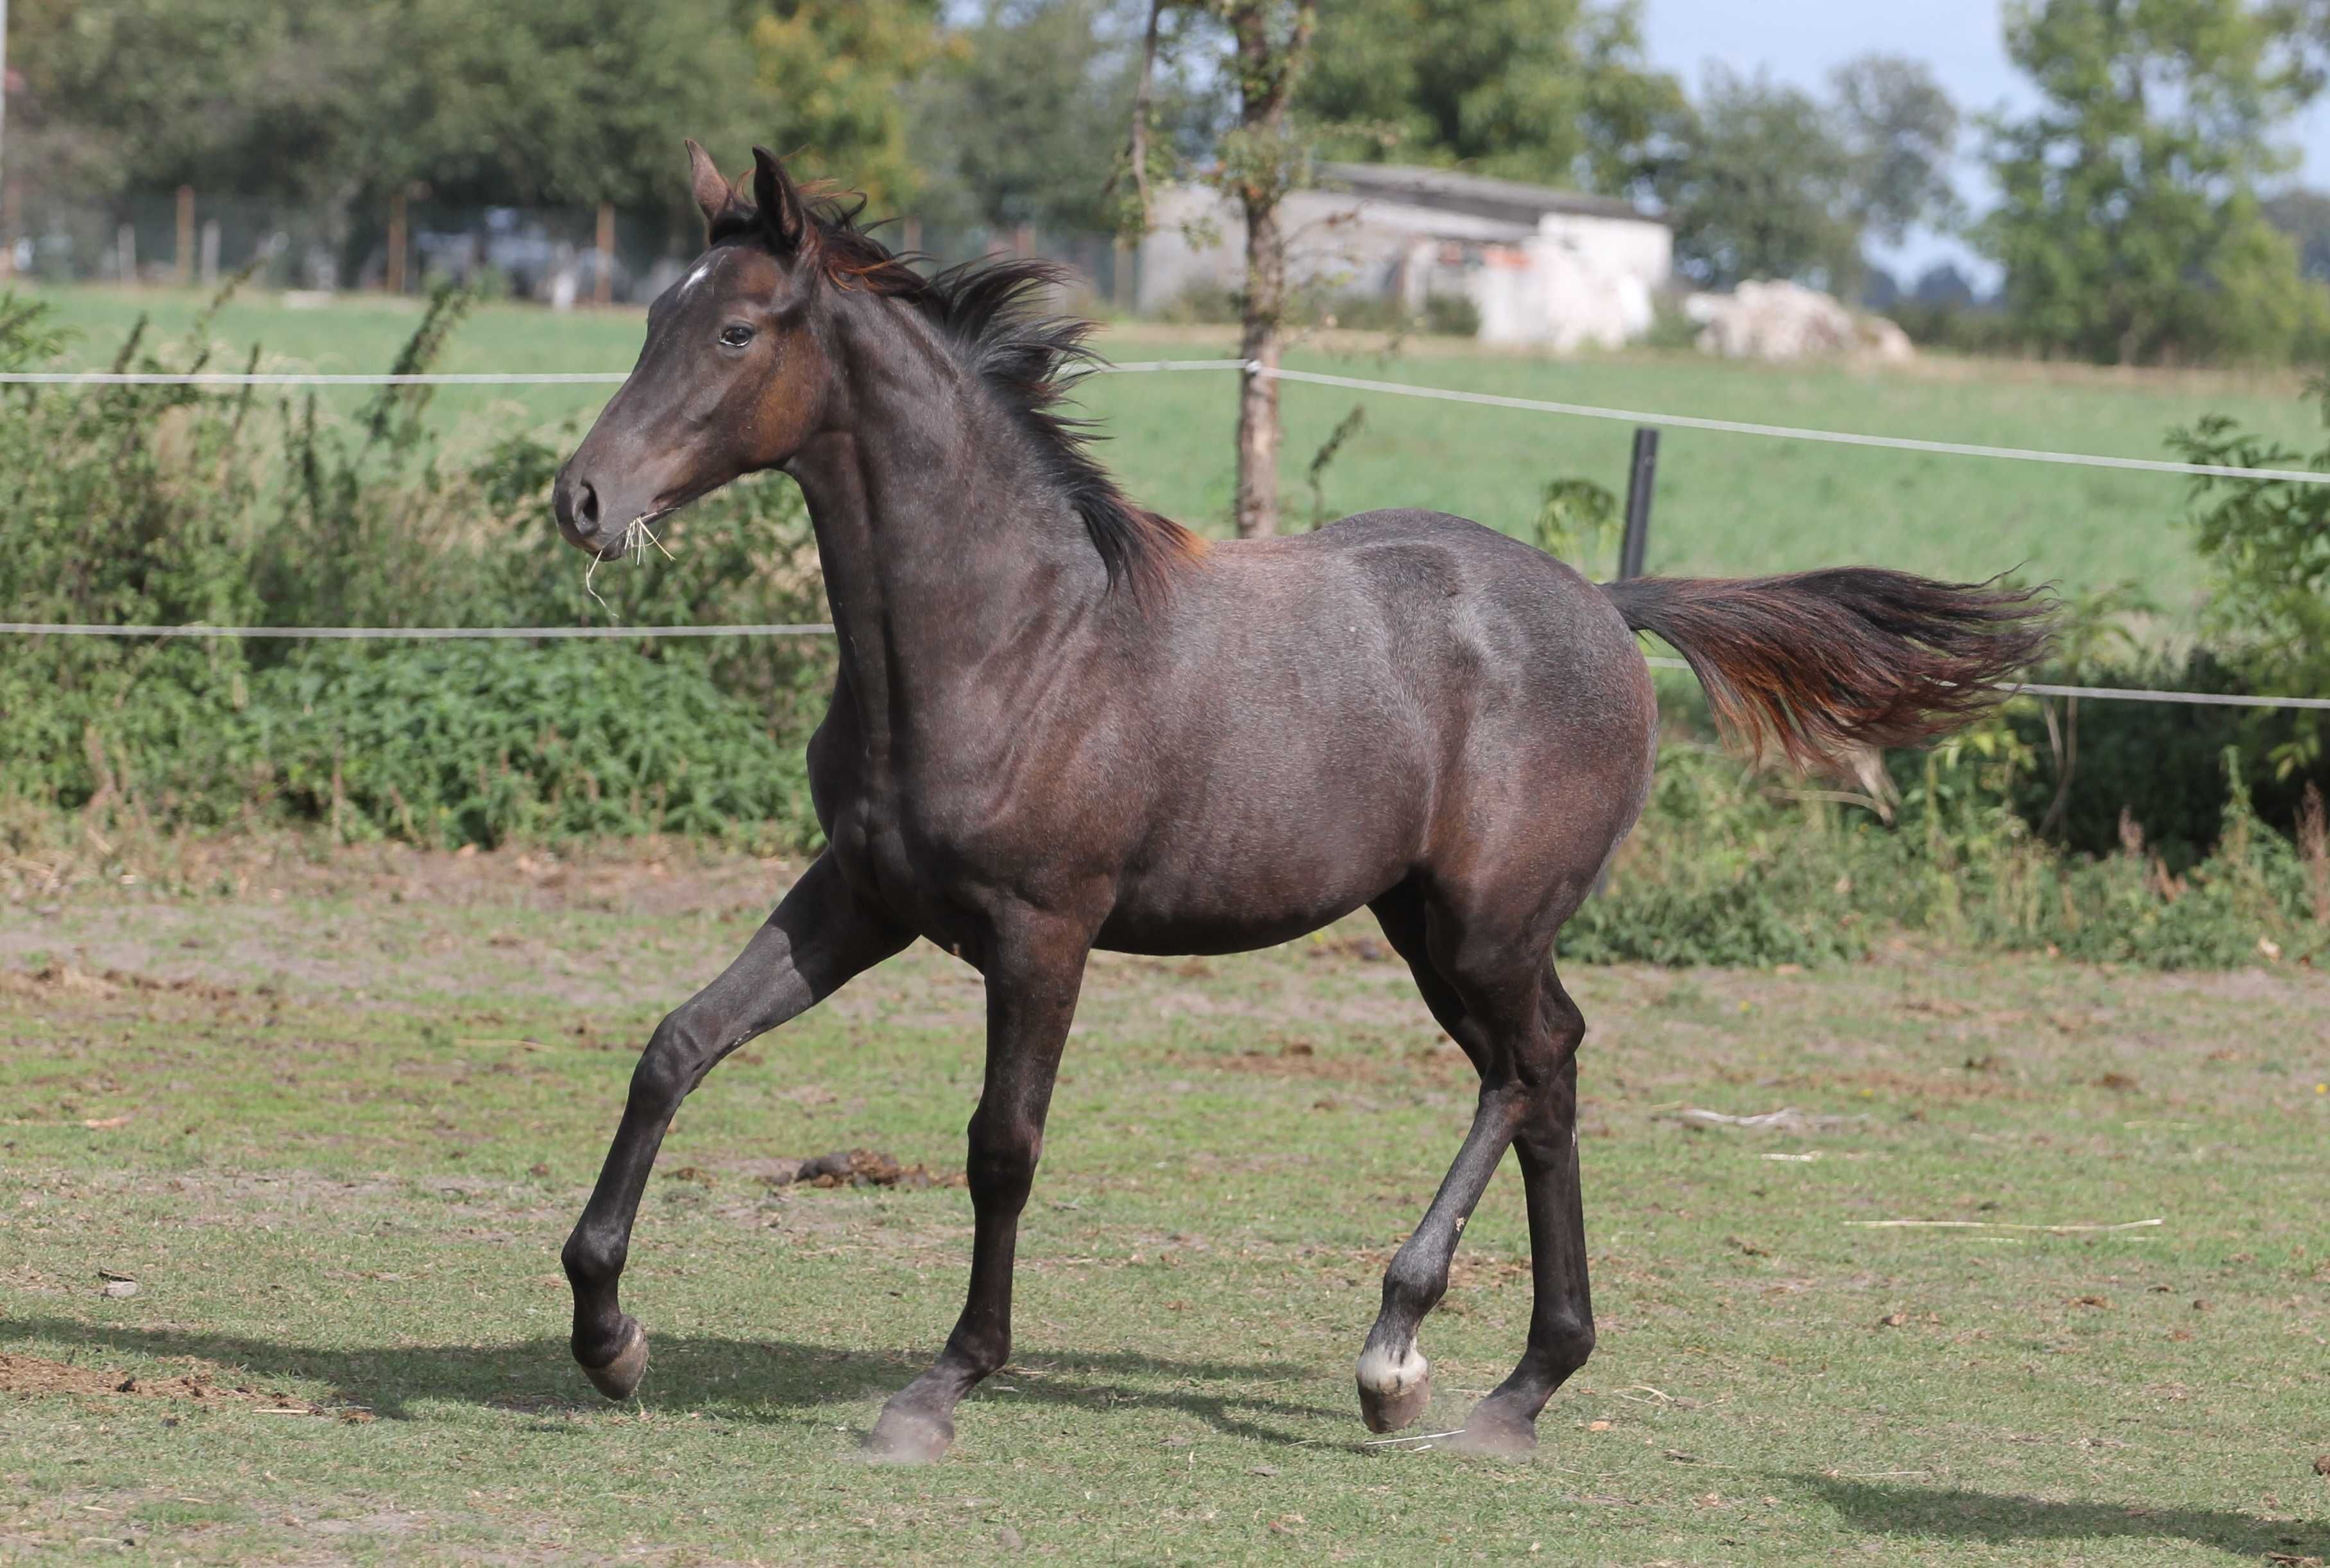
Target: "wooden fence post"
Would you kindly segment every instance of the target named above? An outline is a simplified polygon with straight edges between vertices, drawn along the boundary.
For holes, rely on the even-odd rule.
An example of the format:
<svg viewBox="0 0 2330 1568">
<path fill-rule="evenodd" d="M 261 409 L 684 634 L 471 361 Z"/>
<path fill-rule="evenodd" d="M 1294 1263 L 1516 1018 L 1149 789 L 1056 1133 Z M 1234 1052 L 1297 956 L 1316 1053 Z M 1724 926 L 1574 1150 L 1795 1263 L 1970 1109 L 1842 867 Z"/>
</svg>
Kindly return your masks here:
<svg viewBox="0 0 2330 1568">
<path fill-rule="evenodd" d="M 602 308 L 612 304 L 615 238 L 615 209 L 611 204 L 602 202 L 598 207 L 596 242 L 597 252 L 593 296 L 594 303 Z"/>
<path fill-rule="evenodd" d="M 182 287 L 191 284 L 194 280 L 195 233 L 195 203 L 194 187 L 183 184 L 177 190 L 174 261 L 174 275 L 175 282 Z"/>
<path fill-rule="evenodd" d="M 384 290 L 391 295 L 403 295 L 405 291 L 408 201 L 406 191 L 400 189 L 391 195 L 389 204 L 387 252 L 384 282 Z"/>
</svg>

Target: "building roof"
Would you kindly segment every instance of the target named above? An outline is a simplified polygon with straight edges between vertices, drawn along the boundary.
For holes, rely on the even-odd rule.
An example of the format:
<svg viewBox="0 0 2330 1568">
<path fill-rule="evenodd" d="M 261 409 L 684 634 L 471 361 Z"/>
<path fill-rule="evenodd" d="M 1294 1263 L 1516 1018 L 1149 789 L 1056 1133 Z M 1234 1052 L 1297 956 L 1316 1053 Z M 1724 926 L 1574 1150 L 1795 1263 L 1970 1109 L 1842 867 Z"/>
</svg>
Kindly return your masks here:
<svg viewBox="0 0 2330 1568">
<path fill-rule="evenodd" d="M 1557 214 L 1626 220 L 1665 226 L 1665 219 L 1643 212 L 1623 198 L 1601 196 L 1433 167 L 1378 164 L 1322 163 L 1316 167 L 1321 186 L 1347 191 L 1360 196 L 1533 226 L 1543 214 Z"/>
</svg>

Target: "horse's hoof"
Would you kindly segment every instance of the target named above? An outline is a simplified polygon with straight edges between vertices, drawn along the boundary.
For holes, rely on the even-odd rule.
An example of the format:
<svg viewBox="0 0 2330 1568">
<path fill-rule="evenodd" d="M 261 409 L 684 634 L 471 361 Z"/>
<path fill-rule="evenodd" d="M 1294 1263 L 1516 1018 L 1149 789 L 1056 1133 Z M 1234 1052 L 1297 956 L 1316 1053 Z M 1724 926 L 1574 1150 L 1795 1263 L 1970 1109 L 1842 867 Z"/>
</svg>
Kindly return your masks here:
<svg viewBox="0 0 2330 1568">
<path fill-rule="evenodd" d="M 1412 1347 L 1398 1357 L 1371 1349 L 1361 1354 L 1356 1378 L 1362 1417 L 1369 1429 L 1378 1433 L 1394 1432 L 1407 1426 L 1422 1415 L 1431 1398 L 1431 1382 L 1428 1361 Z"/>
<path fill-rule="evenodd" d="M 649 1360 L 647 1336 L 635 1320 L 625 1317 L 626 1335 L 620 1348 L 611 1361 L 598 1367 L 584 1365 L 583 1371 L 596 1389 L 609 1400 L 620 1402 L 631 1396 L 643 1377 Z"/>
<path fill-rule="evenodd" d="M 907 1465 L 933 1463 L 946 1453 L 954 1437 L 952 1421 L 886 1405 L 865 1443 L 865 1456 L 872 1462 Z"/>
<path fill-rule="evenodd" d="M 1538 1443 L 1534 1422 L 1511 1415 L 1484 1401 L 1472 1411 L 1461 1433 L 1447 1445 L 1459 1451 L 1504 1458 L 1520 1458 L 1533 1453 Z"/>
</svg>

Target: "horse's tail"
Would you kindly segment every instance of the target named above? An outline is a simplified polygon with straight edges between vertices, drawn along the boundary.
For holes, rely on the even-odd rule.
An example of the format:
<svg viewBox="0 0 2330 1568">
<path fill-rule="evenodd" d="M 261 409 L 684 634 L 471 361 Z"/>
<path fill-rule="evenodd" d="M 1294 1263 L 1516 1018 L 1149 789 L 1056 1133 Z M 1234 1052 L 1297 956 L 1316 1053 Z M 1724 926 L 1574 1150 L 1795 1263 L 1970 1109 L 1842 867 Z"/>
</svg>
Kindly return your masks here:
<svg viewBox="0 0 2330 1568">
<path fill-rule="evenodd" d="M 1872 748 L 1913 744 L 1957 729 L 2003 695 L 1998 686 L 2039 658 L 2049 642 L 2051 594 L 1989 584 L 1948 584 L 1881 568 L 1845 567 L 1752 579 L 1635 578 L 1604 585 L 1631 629 L 1656 634 L 1679 651 L 1699 679 L 1720 723 L 1759 756 L 1773 744 L 1797 767 L 1848 768 Z"/>
</svg>

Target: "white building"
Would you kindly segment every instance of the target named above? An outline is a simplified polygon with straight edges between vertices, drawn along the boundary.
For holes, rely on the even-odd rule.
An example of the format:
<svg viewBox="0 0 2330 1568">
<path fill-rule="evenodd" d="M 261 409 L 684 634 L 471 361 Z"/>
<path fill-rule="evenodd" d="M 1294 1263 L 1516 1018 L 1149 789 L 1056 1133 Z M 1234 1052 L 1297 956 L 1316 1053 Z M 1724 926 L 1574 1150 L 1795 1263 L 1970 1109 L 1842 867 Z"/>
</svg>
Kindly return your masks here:
<svg viewBox="0 0 2330 1568">
<path fill-rule="evenodd" d="M 1289 192 L 1280 207 L 1289 251 L 1290 281 L 1333 295 L 1399 299 L 1409 312 L 1420 312 L 1432 295 L 1462 295 L 1477 307 L 1482 340 L 1555 347 L 1615 347 L 1650 328 L 1653 296 L 1672 277 L 1672 234 L 1667 224 L 1623 201 L 1433 168 L 1377 165 L 1321 165 L 1317 187 Z M 1138 305 L 1144 311 L 1161 309 L 1194 288 L 1238 289 L 1243 279 L 1244 223 L 1236 203 L 1207 186 L 1179 185 L 1159 194 L 1154 229 L 1141 242 Z"/>
</svg>

